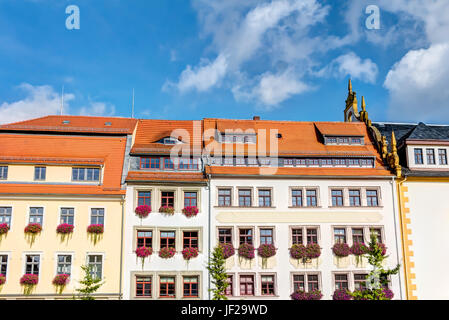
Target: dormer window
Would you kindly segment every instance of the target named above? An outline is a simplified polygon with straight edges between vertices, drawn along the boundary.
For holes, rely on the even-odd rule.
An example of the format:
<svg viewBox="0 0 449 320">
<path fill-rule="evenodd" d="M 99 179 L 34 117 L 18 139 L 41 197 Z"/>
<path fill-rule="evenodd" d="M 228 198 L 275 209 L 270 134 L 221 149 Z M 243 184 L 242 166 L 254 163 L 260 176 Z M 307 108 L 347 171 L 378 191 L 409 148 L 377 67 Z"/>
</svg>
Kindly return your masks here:
<svg viewBox="0 0 449 320">
<path fill-rule="evenodd" d="M 105 126 L 110 126 L 113 124 L 110 122 L 105 122 Z"/>
<path fill-rule="evenodd" d="M 335 136 L 325 136 L 324 139 L 324 143 L 327 145 L 363 145 L 364 141 L 363 137 L 353 137 L 345 136 L 341 137 Z"/>
<path fill-rule="evenodd" d="M 64 120 L 63 119 L 62 124 L 70 124 L 70 121 L 68 120 Z"/>
<path fill-rule="evenodd" d="M 160 139 L 160 140 L 156 142 L 159 143 L 166 145 L 174 145 L 179 143 L 183 143 L 181 141 L 173 137 L 167 137 Z"/>
</svg>

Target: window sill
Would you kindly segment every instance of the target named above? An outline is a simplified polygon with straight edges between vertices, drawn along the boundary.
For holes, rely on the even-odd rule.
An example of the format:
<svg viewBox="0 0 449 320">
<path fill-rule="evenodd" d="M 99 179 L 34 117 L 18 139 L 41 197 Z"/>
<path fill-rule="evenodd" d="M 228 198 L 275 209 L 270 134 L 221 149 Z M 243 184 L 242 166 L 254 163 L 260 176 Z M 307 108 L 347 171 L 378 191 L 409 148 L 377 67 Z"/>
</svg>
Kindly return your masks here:
<svg viewBox="0 0 449 320">
<path fill-rule="evenodd" d="M 322 208 L 322 206 L 290 206 L 287 208 L 294 209 L 315 209 Z"/>
<path fill-rule="evenodd" d="M 342 209 L 340 208 L 346 209 L 350 208 L 357 209 L 374 209 L 383 208 L 383 206 L 330 206 L 327 208 L 332 209 Z"/>
<path fill-rule="evenodd" d="M 222 208 L 239 209 L 272 209 L 277 207 L 272 206 L 268 207 L 264 206 L 265 207 L 257 206 L 214 206 L 214 208 Z"/>
</svg>

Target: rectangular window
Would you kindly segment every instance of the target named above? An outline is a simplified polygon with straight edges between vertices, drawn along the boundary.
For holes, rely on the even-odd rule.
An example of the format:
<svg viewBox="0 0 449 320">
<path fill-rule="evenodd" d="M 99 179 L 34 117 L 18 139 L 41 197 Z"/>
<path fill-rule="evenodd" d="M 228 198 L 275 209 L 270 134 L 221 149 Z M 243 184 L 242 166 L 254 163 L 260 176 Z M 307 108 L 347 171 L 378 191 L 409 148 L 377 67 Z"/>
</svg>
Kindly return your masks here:
<svg viewBox="0 0 449 320">
<path fill-rule="evenodd" d="M 7 276 L 8 262 L 8 255 L 0 255 L 0 274 L 2 274 L 6 277 Z"/>
<path fill-rule="evenodd" d="M 150 276 L 137 276 L 136 279 L 136 297 L 151 297 L 152 295 L 152 277 Z"/>
<path fill-rule="evenodd" d="M 174 207 L 174 192 L 170 191 L 166 191 L 168 192 L 161 192 L 161 205 L 164 206 Z"/>
<path fill-rule="evenodd" d="M 103 256 L 101 255 L 88 255 L 88 265 L 91 269 L 91 276 L 94 278 L 98 279 L 102 279 L 102 274 Z"/>
<path fill-rule="evenodd" d="M 92 208 L 91 211 L 91 224 L 99 224 L 104 225 L 104 216 L 105 218 L 104 208 Z"/>
<path fill-rule="evenodd" d="M 250 296 L 254 295 L 254 276 L 252 275 L 240 275 L 240 295 L 243 296 Z"/>
<path fill-rule="evenodd" d="M 304 291 L 305 291 L 305 276 L 303 275 L 293 275 L 293 287 L 295 292 L 299 290 Z"/>
<path fill-rule="evenodd" d="M 180 158 L 179 161 L 179 167 L 178 165 L 179 170 L 197 170 L 198 168 L 198 159 L 192 159 Z"/>
<path fill-rule="evenodd" d="M 374 207 L 378 206 L 378 197 L 377 190 L 367 190 L 366 192 L 367 202 L 367 206 Z"/>
<path fill-rule="evenodd" d="M 235 159 L 235 165 L 238 166 L 244 166 L 246 165 L 245 160 L 245 158 L 237 157 Z"/>
<path fill-rule="evenodd" d="M 143 247 L 152 248 L 152 231 L 150 230 L 137 230 L 137 247 Z"/>
<path fill-rule="evenodd" d="M 319 284 L 318 275 L 314 274 L 309 274 L 308 276 L 307 274 L 307 279 L 308 291 L 310 292 L 315 290 L 319 290 Z"/>
<path fill-rule="evenodd" d="M 60 215 L 60 223 L 63 224 L 63 223 L 67 224 L 74 225 L 74 208 L 61 208 Z"/>
<path fill-rule="evenodd" d="M 426 149 L 427 163 L 428 165 L 432 165 L 435 164 L 435 158 L 434 149 Z"/>
<path fill-rule="evenodd" d="M 28 274 L 40 275 L 39 274 L 40 260 L 40 256 L 38 255 L 26 255 L 25 273 Z"/>
<path fill-rule="evenodd" d="M 150 158 L 150 168 L 153 169 L 159 169 L 160 167 L 160 158 L 158 157 L 154 157 Z"/>
<path fill-rule="evenodd" d="M 337 243 L 346 243 L 346 229 L 344 228 L 334 228 L 334 242 Z"/>
<path fill-rule="evenodd" d="M 71 274 L 72 256 L 70 255 L 58 255 L 57 258 L 57 274 L 66 274 L 70 275 Z"/>
<path fill-rule="evenodd" d="M 354 289 L 357 290 L 363 290 L 367 288 L 366 280 L 367 278 L 367 274 L 354 274 Z"/>
<path fill-rule="evenodd" d="M 184 231 L 183 234 L 183 248 L 191 247 L 194 248 L 198 249 L 198 244 L 199 240 L 198 231 Z"/>
<path fill-rule="evenodd" d="M 275 295 L 274 286 L 274 276 L 272 275 L 262 275 L 261 278 L 261 294 L 264 295 Z"/>
<path fill-rule="evenodd" d="M 100 168 L 72 168 L 72 180 L 75 181 L 99 181 Z"/>
<path fill-rule="evenodd" d="M 359 206 L 361 205 L 360 194 L 360 190 L 349 190 L 349 205 L 352 206 Z"/>
<path fill-rule="evenodd" d="M 273 229 L 260 229 L 260 244 L 273 244 Z"/>
<path fill-rule="evenodd" d="M 228 275 L 227 280 L 228 286 L 226 287 L 225 294 L 227 296 L 233 296 L 233 275 Z"/>
<path fill-rule="evenodd" d="M 218 192 L 218 205 L 221 206 L 231 206 L 231 189 L 219 189 Z"/>
<path fill-rule="evenodd" d="M 292 206 L 295 207 L 301 207 L 303 206 L 302 197 L 302 190 L 292 190 Z"/>
<path fill-rule="evenodd" d="M 35 167 L 35 171 L 34 178 L 36 180 L 45 180 L 46 178 L 46 167 Z"/>
<path fill-rule="evenodd" d="M 271 190 L 259 190 L 259 206 L 262 207 L 271 207 Z"/>
<path fill-rule="evenodd" d="M 307 206 L 310 207 L 316 207 L 317 205 L 317 191 L 315 190 L 306 190 Z"/>
<path fill-rule="evenodd" d="M 8 167 L 6 166 L 0 166 L 0 180 L 6 180 L 8 176 Z"/>
<path fill-rule="evenodd" d="M 370 232 L 374 233 L 374 234 L 376 237 L 378 243 L 383 243 L 382 234 L 382 230 L 379 228 L 372 228 L 374 229 L 370 229 Z"/>
<path fill-rule="evenodd" d="M 295 160 L 290 158 L 286 158 L 284 159 L 283 160 L 284 166 L 293 166 L 293 161 Z"/>
<path fill-rule="evenodd" d="M 439 160 L 439 164 L 442 165 L 447 165 L 447 154 L 446 149 L 439 149 L 438 152 Z"/>
<path fill-rule="evenodd" d="M 352 237 L 353 243 L 364 243 L 364 233 L 362 228 L 353 228 L 352 231 Z"/>
<path fill-rule="evenodd" d="M 346 274 L 335 274 L 335 289 L 338 290 L 349 289 L 348 279 L 348 275 Z"/>
<path fill-rule="evenodd" d="M 162 298 L 174 298 L 175 296 L 175 277 L 169 277 L 161 276 L 160 279 L 160 290 L 159 290 L 161 299 Z"/>
<path fill-rule="evenodd" d="M 251 190 L 249 189 L 240 189 L 238 190 L 239 200 L 239 206 L 242 207 L 250 207 L 251 205 Z"/>
<path fill-rule="evenodd" d="M 239 229 L 239 243 L 240 245 L 244 243 L 251 244 L 252 246 L 253 242 L 253 233 L 252 235 L 253 230 L 251 229 Z"/>
<path fill-rule="evenodd" d="M 175 248 L 175 232 L 173 231 L 161 231 L 160 234 L 160 247 L 163 248 L 168 248 L 172 247 Z"/>
<path fill-rule="evenodd" d="M 12 207 L 0 207 L 0 224 L 5 223 L 10 227 L 11 221 L 12 211 Z"/>
<path fill-rule="evenodd" d="M 30 210 L 29 219 L 29 223 L 37 223 L 41 225 L 43 225 L 43 208 L 41 207 L 31 207 Z"/>
<path fill-rule="evenodd" d="M 316 228 L 307 228 L 306 233 L 307 231 L 307 244 L 312 244 L 310 243 L 316 244 L 318 243 L 318 239 L 317 230 Z"/>
<path fill-rule="evenodd" d="M 332 206 L 343 206 L 343 190 L 331 190 L 332 202 Z"/>
<path fill-rule="evenodd" d="M 197 192 L 184 192 L 184 207 L 193 206 L 197 207 Z"/>
<path fill-rule="evenodd" d="M 170 158 L 164 158 L 164 169 L 170 169 L 170 170 L 174 169 L 174 163 L 172 159 Z"/>
<path fill-rule="evenodd" d="M 295 244 L 303 244 L 303 234 L 302 229 L 298 228 L 294 228 L 296 229 L 292 229 L 292 245 Z"/>
<path fill-rule="evenodd" d="M 150 168 L 150 162 L 151 158 L 147 157 L 141 157 L 140 160 L 140 168 L 142 169 L 146 169 Z"/>
<path fill-rule="evenodd" d="M 229 243 L 227 244 L 232 244 L 232 229 L 230 228 L 219 228 L 218 231 L 219 244 L 224 244 Z"/>
<path fill-rule="evenodd" d="M 145 205 L 151 206 L 151 191 L 139 191 L 138 194 L 138 206 Z"/>
<path fill-rule="evenodd" d="M 422 149 L 419 148 L 415 148 L 414 151 L 415 164 L 423 164 L 423 153 Z"/>
<path fill-rule="evenodd" d="M 186 297 L 198 297 L 199 295 L 199 289 L 198 291 L 199 286 L 198 281 L 198 277 L 196 276 L 184 276 L 183 279 L 183 296 Z"/>
<path fill-rule="evenodd" d="M 352 138 L 351 141 L 352 144 L 361 144 L 361 138 Z"/>
</svg>

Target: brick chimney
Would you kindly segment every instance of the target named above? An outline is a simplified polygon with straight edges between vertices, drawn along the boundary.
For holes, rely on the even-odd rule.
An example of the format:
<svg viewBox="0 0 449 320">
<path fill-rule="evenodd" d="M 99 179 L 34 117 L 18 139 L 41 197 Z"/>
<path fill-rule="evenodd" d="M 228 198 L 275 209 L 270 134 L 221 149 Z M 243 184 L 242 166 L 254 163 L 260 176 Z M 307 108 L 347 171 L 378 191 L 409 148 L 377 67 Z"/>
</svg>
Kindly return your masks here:
<svg viewBox="0 0 449 320">
<path fill-rule="evenodd" d="M 260 116 L 253 116 L 253 120 L 260 120 Z"/>
</svg>

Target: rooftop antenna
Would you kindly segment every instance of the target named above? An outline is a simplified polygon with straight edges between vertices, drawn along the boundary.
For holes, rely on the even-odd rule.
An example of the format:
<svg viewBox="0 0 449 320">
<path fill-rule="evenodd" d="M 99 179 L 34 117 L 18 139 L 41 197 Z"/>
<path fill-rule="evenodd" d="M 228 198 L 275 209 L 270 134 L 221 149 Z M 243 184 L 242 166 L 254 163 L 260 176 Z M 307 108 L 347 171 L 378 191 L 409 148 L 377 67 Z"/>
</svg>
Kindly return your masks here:
<svg viewBox="0 0 449 320">
<path fill-rule="evenodd" d="M 132 102 L 132 118 L 134 118 L 134 89 L 133 87 Z"/>
<path fill-rule="evenodd" d="M 64 114 L 63 113 L 64 101 L 64 84 L 62 87 L 61 102 L 60 115 Z"/>
</svg>

